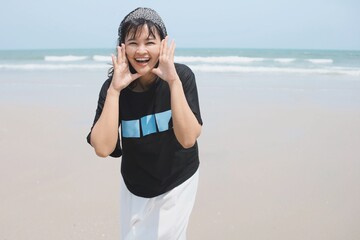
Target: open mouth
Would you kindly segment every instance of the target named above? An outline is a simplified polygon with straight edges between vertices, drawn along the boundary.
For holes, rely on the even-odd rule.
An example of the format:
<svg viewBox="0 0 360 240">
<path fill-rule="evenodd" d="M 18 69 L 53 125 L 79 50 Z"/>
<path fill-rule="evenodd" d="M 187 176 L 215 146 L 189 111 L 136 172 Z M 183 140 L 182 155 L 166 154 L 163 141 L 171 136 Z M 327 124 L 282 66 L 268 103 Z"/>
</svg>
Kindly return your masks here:
<svg viewBox="0 0 360 240">
<path fill-rule="evenodd" d="M 135 58 L 135 61 L 139 63 L 146 63 L 150 61 L 150 58 Z"/>
</svg>

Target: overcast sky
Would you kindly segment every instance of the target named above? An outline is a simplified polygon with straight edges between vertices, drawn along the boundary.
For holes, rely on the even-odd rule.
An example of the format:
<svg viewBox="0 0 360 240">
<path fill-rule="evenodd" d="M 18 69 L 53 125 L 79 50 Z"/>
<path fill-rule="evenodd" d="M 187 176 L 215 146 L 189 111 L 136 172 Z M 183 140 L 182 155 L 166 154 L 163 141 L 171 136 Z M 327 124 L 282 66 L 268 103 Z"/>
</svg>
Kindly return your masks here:
<svg viewBox="0 0 360 240">
<path fill-rule="evenodd" d="M 127 13 L 139 6 L 150 7 L 156 10 L 162 17 L 166 25 L 170 38 L 174 38 L 178 47 L 247 48 L 279 48 L 302 49 L 347 49 L 360 50 L 360 0 L 354 0 L 222 0 L 212 2 L 208 0 L 184 0 L 178 1 L 154 0 L 150 1 L 140 0 L 63 0 L 59 1 L 43 0 L 5 0 L 1 2 L 0 13 L 0 49 L 85 48 L 113 48 L 116 42 L 118 25 Z"/>
</svg>

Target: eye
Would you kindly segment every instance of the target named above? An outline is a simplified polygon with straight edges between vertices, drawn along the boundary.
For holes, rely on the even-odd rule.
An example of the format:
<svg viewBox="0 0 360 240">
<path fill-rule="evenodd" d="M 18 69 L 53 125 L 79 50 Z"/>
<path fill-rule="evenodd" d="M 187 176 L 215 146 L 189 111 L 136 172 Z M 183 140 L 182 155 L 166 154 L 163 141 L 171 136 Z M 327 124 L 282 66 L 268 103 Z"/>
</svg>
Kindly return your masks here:
<svg viewBox="0 0 360 240">
<path fill-rule="evenodd" d="M 148 43 L 147 41 L 147 45 L 152 45 L 157 44 L 153 41 L 149 41 Z"/>
<path fill-rule="evenodd" d="M 134 41 L 131 41 L 127 42 L 127 45 L 136 45 L 136 42 Z"/>
</svg>

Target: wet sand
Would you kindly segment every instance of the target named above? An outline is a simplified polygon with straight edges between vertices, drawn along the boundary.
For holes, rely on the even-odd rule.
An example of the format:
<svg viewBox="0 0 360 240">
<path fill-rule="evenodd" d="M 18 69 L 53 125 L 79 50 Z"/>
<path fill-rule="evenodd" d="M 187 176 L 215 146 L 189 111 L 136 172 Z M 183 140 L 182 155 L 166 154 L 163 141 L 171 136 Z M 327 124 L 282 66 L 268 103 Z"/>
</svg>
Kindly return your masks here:
<svg viewBox="0 0 360 240">
<path fill-rule="evenodd" d="M 354 79 L 340 79 L 333 76 L 269 76 L 253 74 L 215 74 L 198 73 L 197 78 L 204 127 L 199 141 L 201 166 L 199 189 L 188 232 L 188 239 L 335 239 L 355 239 L 359 237 L 360 205 L 360 83 Z M 108 158 L 98 158 L 85 140 L 94 116 L 98 92 L 104 79 L 102 73 L 94 72 L 89 73 L 69 72 L 55 74 L 51 72 L 12 73 L 2 73 L 0 81 L 0 165 L 0 239 L 28 240 L 87 239 L 119 239 L 119 197 L 120 159 Z"/>
</svg>

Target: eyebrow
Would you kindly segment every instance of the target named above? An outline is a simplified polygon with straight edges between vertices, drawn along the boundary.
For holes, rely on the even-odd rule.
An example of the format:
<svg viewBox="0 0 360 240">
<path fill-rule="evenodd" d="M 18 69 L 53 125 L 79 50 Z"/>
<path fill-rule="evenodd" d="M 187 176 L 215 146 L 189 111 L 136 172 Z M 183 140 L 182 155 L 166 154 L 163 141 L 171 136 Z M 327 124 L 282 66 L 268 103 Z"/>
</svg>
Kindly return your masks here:
<svg viewBox="0 0 360 240">
<path fill-rule="evenodd" d="M 148 40 L 154 40 L 157 38 L 154 36 L 150 35 L 145 39 Z M 136 37 L 132 37 L 132 38 L 125 39 L 125 41 L 136 41 Z"/>
</svg>

